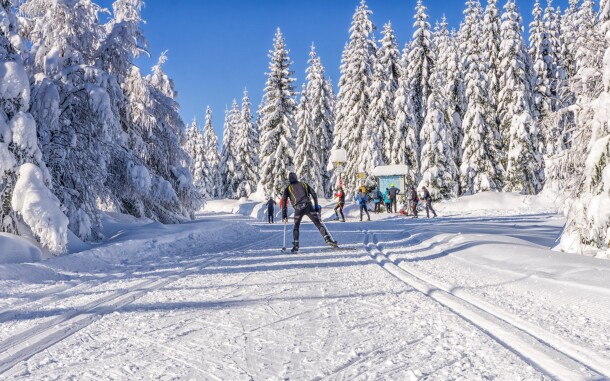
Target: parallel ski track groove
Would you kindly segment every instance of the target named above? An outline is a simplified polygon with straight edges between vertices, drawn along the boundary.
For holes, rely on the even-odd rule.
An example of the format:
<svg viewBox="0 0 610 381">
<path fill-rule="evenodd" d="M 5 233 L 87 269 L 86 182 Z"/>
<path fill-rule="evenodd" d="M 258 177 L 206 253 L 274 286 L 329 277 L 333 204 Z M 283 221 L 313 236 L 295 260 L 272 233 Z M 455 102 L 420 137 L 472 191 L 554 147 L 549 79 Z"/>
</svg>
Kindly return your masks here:
<svg viewBox="0 0 610 381">
<path fill-rule="evenodd" d="M 596 352 L 590 349 L 574 343 L 560 336 L 556 336 L 543 328 L 523 319 L 520 317 L 482 300 L 475 296 L 470 294 L 462 288 L 452 288 L 446 286 L 402 261 L 397 262 L 393 259 L 393 255 L 385 253 L 383 245 L 376 242 L 375 243 L 381 253 L 386 256 L 389 261 L 411 275 L 435 287 L 476 307 L 481 310 L 486 312 L 533 337 L 537 340 L 601 375 L 605 377 L 606 380 L 610 380 L 610 359 L 600 355 Z M 406 232 L 409 236 L 405 242 L 416 242 L 419 244 L 424 244 L 416 235 L 412 235 Z M 444 249 L 434 248 L 433 250 L 443 253 Z M 438 242 L 447 243 L 451 239 L 444 239 Z M 547 281 L 562 283 L 551 279 L 544 279 Z M 579 286 L 577 283 L 572 285 Z"/>
<path fill-rule="evenodd" d="M 557 359 L 557 355 L 568 359 L 587 369 L 592 373 L 602 376 L 604 381 L 610 379 L 610 367 L 605 367 L 608 360 L 602 359 L 597 356 L 593 359 L 586 357 L 591 351 L 573 344 L 567 349 L 561 349 L 551 344 L 547 338 L 541 338 L 536 333 L 513 323 L 519 319 L 506 312 L 500 314 L 492 310 L 486 310 L 482 308 L 471 298 L 466 299 L 446 290 L 425 277 L 420 276 L 409 268 L 403 263 L 397 264 L 383 251 L 376 234 L 364 229 L 365 237 L 363 243 L 367 252 L 385 270 L 396 278 L 416 289 L 445 307 L 480 330 L 495 341 L 512 352 L 539 371 L 551 378 L 557 380 L 588 380 L 586 376 L 567 367 Z M 533 344 L 521 338 L 523 336 L 533 339 Z M 582 353 L 575 352 L 574 348 L 578 348 Z M 536 347 L 543 347 L 543 351 Z M 601 378 L 592 378 L 597 381 Z"/>
<path fill-rule="evenodd" d="M 107 296 L 99 298 L 74 311 L 68 312 L 55 318 L 23 331 L 12 336 L 0 343 L 0 375 L 4 374 L 20 362 L 24 361 L 45 350 L 99 320 L 106 314 L 116 311 L 142 297 L 148 293 L 162 288 L 184 277 L 192 275 L 217 262 L 260 244 L 263 240 L 257 240 L 225 252 L 220 253 L 198 260 L 196 264 L 190 266 L 186 269 L 176 271 L 172 274 L 163 278 L 157 277 L 152 278 L 125 289 L 113 292 Z M 272 235 L 280 237 L 279 233 Z"/>
<path fill-rule="evenodd" d="M 80 287 L 91 285 L 90 289 L 109 280 L 118 280 L 117 276 L 112 275 L 102 277 L 80 282 L 71 281 L 62 285 L 54 286 L 45 292 L 45 294 L 37 297 L 31 298 L 25 301 L 8 306 L 4 308 L 0 308 L 0 324 L 10 320 L 19 315 L 18 309 L 37 303 L 49 303 L 64 300 L 75 295 L 65 295 L 66 292 L 75 291 Z M 150 265 L 139 265 L 124 273 L 126 276 L 130 276 L 150 268 Z M 192 257 L 192 259 L 211 254 L 206 252 Z M 245 249 L 239 246 L 228 251 L 230 252 Z"/>
</svg>

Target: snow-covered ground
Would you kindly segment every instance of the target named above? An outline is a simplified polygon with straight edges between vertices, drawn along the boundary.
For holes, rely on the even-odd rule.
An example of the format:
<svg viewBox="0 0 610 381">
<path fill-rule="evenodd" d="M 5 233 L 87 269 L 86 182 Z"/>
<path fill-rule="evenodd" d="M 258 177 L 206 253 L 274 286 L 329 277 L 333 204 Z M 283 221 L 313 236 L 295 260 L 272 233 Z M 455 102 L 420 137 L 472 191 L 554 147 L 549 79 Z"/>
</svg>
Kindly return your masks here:
<svg viewBox="0 0 610 381">
<path fill-rule="evenodd" d="M 553 251 L 564 223 L 547 199 L 500 194 L 485 194 L 438 205 L 439 219 L 412 219 L 394 215 L 372 215 L 372 222 L 357 222 L 357 211 L 350 209 L 350 223 L 328 222 L 327 226 L 344 249 L 327 249 L 315 228 L 309 223 L 302 225 L 300 254 L 282 254 L 284 224 L 264 224 L 265 216 L 258 203 L 219 201 L 210 204 L 198 220 L 182 226 L 165 226 L 147 221 L 130 221 L 120 216 L 108 216 L 106 241 L 92 247 L 72 245 L 73 254 L 40 262 L 0 264 L 0 378 L 22 380 L 113 379 L 158 380 L 184 379 L 201 380 L 370 380 L 465 380 L 488 379 L 513 380 L 610 380 L 610 260 Z M 329 220 L 332 213 L 328 201 L 324 214 Z"/>
</svg>

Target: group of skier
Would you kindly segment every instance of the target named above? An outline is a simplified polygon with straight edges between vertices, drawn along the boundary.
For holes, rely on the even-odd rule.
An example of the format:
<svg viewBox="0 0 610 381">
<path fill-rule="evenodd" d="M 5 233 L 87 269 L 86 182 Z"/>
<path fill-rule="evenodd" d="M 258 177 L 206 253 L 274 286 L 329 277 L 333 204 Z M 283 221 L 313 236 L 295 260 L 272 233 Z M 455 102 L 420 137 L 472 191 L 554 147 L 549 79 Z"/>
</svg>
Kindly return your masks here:
<svg viewBox="0 0 610 381">
<path fill-rule="evenodd" d="M 296 174 L 292 172 L 289 175 L 289 184 L 285 189 L 280 200 L 280 205 L 283 223 L 288 221 L 288 199 L 294 210 L 293 243 L 292 254 L 299 251 L 299 230 L 302 219 L 307 216 L 317 228 L 327 244 L 334 248 L 338 247 L 337 243 L 332 237 L 322 221 L 321 214 L 321 208 L 318 202 L 317 193 L 305 182 L 299 181 Z M 397 205 L 400 189 L 392 185 L 383 193 L 378 189 L 372 192 L 372 197 L 365 187 L 360 187 L 354 196 L 354 201 L 359 205 L 360 213 L 360 221 L 362 221 L 365 213 L 369 222 L 370 220 L 368 205 L 373 201 L 375 213 L 381 213 L 381 205 L 383 201 L 387 213 L 397 213 Z M 403 215 L 412 212 L 414 218 L 418 218 L 418 208 L 420 200 L 415 187 L 411 186 L 408 195 L 408 206 L 400 210 Z M 345 222 L 344 208 L 346 199 L 344 188 L 339 187 L 335 195 L 337 202 L 334 211 L 337 218 L 340 222 Z M 433 212 L 433 217 L 438 217 L 432 206 L 432 197 L 424 185 L 422 197 L 427 217 L 431 217 L 429 213 Z M 272 224 L 276 202 L 270 197 L 266 204 L 267 208 L 268 222 Z"/>
</svg>

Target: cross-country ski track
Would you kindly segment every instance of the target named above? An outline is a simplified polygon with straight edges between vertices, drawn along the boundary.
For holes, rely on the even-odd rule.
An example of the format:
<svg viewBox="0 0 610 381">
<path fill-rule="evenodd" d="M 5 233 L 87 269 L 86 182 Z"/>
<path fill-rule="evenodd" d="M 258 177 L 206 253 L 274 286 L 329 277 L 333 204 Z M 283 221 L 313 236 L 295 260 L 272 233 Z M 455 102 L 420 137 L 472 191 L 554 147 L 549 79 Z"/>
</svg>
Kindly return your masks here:
<svg viewBox="0 0 610 381">
<path fill-rule="evenodd" d="M 46 264 L 63 278 L 39 292 L 28 293 L 32 285 L 10 283 L 11 302 L 0 307 L 0 378 L 20 380 L 106 379 L 297 380 L 444 380 L 449 379 L 610 380 L 610 287 L 603 280 L 610 272 L 609 261 L 553 252 L 548 248 L 561 229 L 561 217 L 544 214 L 520 216 L 460 216 L 415 220 L 395 217 L 369 222 L 328 223 L 328 227 L 345 250 L 328 250 L 312 224 L 302 225 L 302 249 L 299 254 L 281 253 L 283 225 L 270 225 L 248 218 L 216 214 L 203 216 L 202 223 L 223 227 L 242 232 L 238 240 L 222 244 L 223 237 L 214 236 L 214 245 L 200 235 L 175 240 L 144 260 L 120 267 L 130 254 L 127 248 L 105 272 L 95 265 L 95 271 L 51 260 Z M 79 259 L 86 262 L 87 252 Z"/>
</svg>

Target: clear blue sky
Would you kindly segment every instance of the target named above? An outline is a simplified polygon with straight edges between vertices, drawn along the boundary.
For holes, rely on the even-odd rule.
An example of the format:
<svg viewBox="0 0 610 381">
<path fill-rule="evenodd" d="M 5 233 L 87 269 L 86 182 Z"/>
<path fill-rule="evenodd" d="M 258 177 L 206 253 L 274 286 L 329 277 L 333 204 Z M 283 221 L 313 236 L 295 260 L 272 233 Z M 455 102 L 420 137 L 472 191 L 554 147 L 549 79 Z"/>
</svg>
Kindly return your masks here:
<svg viewBox="0 0 610 381">
<path fill-rule="evenodd" d="M 272 47 L 273 38 L 277 27 L 281 28 L 289 49 L 299 90 L 304 77 L 311 43 L 314 42 L 327 72 L 336 86 L 340 75 L 339 68 L 342 50 L 347 39 L 352 15 L 361 0 L 148 0 L 142 15 L 146 21 L 143 29 L 149 41 L 151 57 L 137 60 L 144 73 L 148 71 L 162 51 L 167 50 L 169 59 L 165 67 L 167 73 L 174 79 L 179 95 L 181 114 L 187 123 L 196 115 L 202 125 L 206 106 L 211 105 L 214 115 L 214 127 L 221 138 L 225 106 L 229 106 L 235 97 L 240 104 L 244 87 L 249 90 L 254 113 L 260 103 L 268 69 L 268 52 Z M 375 37 L 380 38 L 383 24 L 391 20 L 401 48 L 411 38 L 414 10 L 417 0 L 366 0 L 373 13 L 372 18 L 378 29 Z M 466 0 L 424 0 L 432 25 L 445 14 L 451 27 L 459 28 Z M 534 0 L 517 0 L 526 28 L 530 21 Z M 112 0 L 93 0 L 102 6 L 110 8 Z M 569 0 L 554 0 L 554 5 L 565 8 Z M 500 6 L 504 5 L 505 0 L 499 0 Z M 544 8 L 547 0 L 542 0 Z"/>
</svg>

